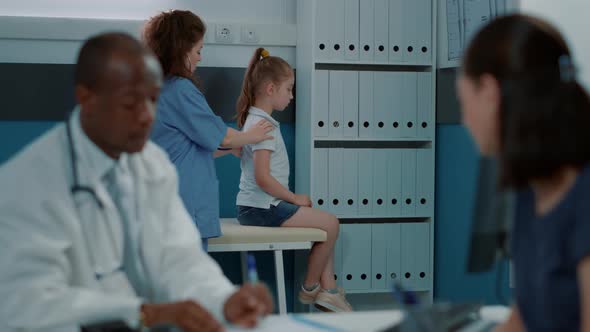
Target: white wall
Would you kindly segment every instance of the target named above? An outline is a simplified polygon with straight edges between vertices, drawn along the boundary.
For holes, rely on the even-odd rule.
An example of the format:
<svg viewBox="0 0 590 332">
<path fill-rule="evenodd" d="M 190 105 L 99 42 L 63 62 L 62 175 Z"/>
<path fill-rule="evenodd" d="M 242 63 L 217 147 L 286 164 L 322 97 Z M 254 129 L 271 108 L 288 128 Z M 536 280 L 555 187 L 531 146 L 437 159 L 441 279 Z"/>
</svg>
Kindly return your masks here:
<svg viewBox="0 0 590 332">
<path fill-rule="evenodd" d="M 295 23 L 295 0 L 98 0 L 94 1 L 84 0 L 1 0 L 0 5 L 0 16 L 29 16 L 52 17 L 127 19 L 135 19 L 142 20 L 160 11 L 171 9 L 186 9 L 195 12 L 206 20 L 217 21 L 260 23 Z"/>
<path fill-rule="evenodd" d="M 564 35 L 569 45 L 573 52 L 575 62 L 579 69 L 579 79 L 586 87 L 590 92 L 590 44 L 588 34 L 590 30 L 590 22 L 588 19 L 588 13 L 590 13 L 590 1 L 586 0 L 520 0 L 522 12 L 525 13 L 540 16 L 548 20 L 558 28 Z"/>
<path fill-rule="evenodd" d="M 294 66 L 295 62 L 295 47 L 296 0 L 117 0 L 82 1 L 78 0 L 22 0 L 16 1 L 0 0 L 0 62 L 9 63 L 73 63 L 84 38 L 102 31 L 123 30 L 138 36 L 144 20 L 162 11 L 173 9 L 188 9 L 198 14 L 207 24 L 208 28 L 201 66 L 230 67 L 246 67 L 253 50 L 260 46 L 268 48 L 273 55 L 281 56 Z M 261 37 L 261 43 L 257 45 L 226 45 L 215 43 L 213 35 L 216 23 L 238 23 L 235 39 L 239 39 L 239 24 L 257 24 Z M 272 40 L 269 47 L 264 41 Z"/>
</svg>

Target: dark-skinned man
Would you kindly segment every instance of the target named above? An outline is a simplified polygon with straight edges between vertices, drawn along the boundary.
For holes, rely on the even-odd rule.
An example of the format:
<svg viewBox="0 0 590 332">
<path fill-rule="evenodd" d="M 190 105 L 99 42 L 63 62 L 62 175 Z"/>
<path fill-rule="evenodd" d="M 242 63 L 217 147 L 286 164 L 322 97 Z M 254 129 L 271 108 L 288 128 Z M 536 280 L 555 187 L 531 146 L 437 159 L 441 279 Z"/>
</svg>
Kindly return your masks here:
<svg viewBox="0 0 590 332">
<path fill-rule="evenodd" d="M 162 78 L 160 67 L 155 57 L 130 35 L 110 33 L 93 37 L 86 41 L 79 53 L 75 73 L 75 93 L 78 104 L 67 120 L 39 138 L 0 168 L 0 272 L 0 331 L 41 331 L 121 319 L 132 327 L 174 325 L 185 331 L 221 331 L 223 320 L 246 327 L 255 326 L 258 318 L 272 311 L 272 299 L 263 285 L 246 285 L 238 289 L 228 281 L 218 266 L 201 248 L 199 234 L 179 198 L 176 172 L 164 152 L 148 141 Z"/>
</svg>

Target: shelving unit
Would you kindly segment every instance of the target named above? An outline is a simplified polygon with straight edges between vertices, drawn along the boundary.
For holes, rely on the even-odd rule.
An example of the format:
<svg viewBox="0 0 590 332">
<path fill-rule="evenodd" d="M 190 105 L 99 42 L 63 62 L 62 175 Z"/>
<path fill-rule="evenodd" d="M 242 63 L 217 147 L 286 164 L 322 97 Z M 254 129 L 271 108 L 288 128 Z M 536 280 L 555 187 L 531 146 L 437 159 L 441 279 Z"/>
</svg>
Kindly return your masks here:
<svg viewBox="0 0 590 332">
<path fill-rule="evenodd" d="M 390 291 L 392 282 L 400 282 L 406 289 L 419 292 L 431 302 L 433 285 L 435 118 L 437 0 L 297 0 L 297 42 L 296 57 L 297 77 L 296 156 L 296 192 L 310 194 L 314 206 L 337 215 L 342 225 L 334 262 L 337 281 L 348 293 L 380 293 Z"/>
</svg>

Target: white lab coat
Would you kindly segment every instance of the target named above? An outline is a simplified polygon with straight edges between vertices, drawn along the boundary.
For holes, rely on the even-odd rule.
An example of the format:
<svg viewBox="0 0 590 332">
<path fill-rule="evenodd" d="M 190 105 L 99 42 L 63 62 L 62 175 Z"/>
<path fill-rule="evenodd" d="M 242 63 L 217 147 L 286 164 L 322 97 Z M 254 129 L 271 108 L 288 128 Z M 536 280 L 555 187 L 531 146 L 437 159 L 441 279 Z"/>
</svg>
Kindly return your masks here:
<svg viewBox="0 0 590 332">
<path fill-rule="evenodd" d="M 223 304 L 236 289 L 222 273 L 219 267 L 202 249 L 199 234 L 179 198 L 176 171 L 164 153 L 150 141 L 141 153 L 129 155 L 128 164 L 134 179 L 141 228 L 138 240 L 140 256 L 148 286 L 142 299 L 136 295 L 123 272 L 117 271 L 98 281 L 94 273 L 107 271 L 121 262 L 123 236 L 117 209 L 103 185 L 98 181 L 83 184 L 92 186 L 105 205 L 102 211 L 91 195 L 78 193 L 75 198 L 71 195 L 72 173 L 65 126 L 61 123 L 25 149 L 0 169 L 0 331 L 42 331 L 105 320 L 122 319 L 133 325 L 138 324 L 139 308 L 142 302 L 166 302 L 193 298 L 221 320 Z M 79 163 L 80 182 L 89 177 L 88 170 L 83 163 Z"/>
</svg>

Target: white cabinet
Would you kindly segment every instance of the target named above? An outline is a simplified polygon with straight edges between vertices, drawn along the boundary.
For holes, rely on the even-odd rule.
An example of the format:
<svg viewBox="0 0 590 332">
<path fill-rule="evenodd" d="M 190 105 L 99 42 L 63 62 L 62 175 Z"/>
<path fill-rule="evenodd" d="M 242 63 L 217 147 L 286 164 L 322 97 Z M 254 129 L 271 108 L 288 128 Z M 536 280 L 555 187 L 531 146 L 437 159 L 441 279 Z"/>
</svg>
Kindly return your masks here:
<svg viewBox="0 0 590 332">
<path fill-rule="evenodd" d="M 434 0 L 297 0 L 297 21 L 296 98 L 296 192 L 311 195 L 314 207 L 333 213 L 341 220 L 341 233 L 335 249 L 335 272 L 338 284 L 350 292 L 388 292 L 392 282 L 399 282 L 409 289 L 424 292 L 432 299 L 433 281 L 434 186 L 435 116 L 436 45 L 431 38 L 435 35 L 437 4 Z"/>
</svg>

